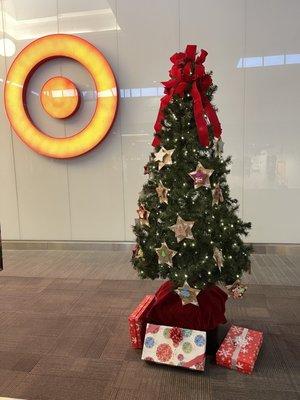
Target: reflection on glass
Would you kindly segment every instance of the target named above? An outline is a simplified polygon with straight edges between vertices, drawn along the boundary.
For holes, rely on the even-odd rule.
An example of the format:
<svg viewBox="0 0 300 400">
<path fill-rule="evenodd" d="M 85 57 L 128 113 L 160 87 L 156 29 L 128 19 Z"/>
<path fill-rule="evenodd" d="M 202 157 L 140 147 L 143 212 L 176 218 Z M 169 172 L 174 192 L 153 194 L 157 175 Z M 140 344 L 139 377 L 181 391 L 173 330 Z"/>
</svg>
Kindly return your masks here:
<svg viewBox="0 0 300 400">
<path fill-rule="evenodd" d="M 288 153 L 281 148 L 281 146 L 272 145 L 256 146 L 254 143 L 249 149 L 249 153 L 245 158 L 245 175 L 247 178 L 247 187 L 250 189 L 278 189 L 282 188 L 293 189 L 300 188 L 298 176 L 299 166 L 299 161 L 295 155 L 291 153 Z"/>
<path fill-rule="evenodd" d="M 120 89 L 120 96 L 121 98 L 146 97 L 151 97 L 162 96 L 164 92 L 164 88 L 162 87 L 148 87 L 146 88 L 134 88 Z"/>
<path fill-rule="evenodd" d="M 50 97 L 56 98 L 65 97 L 78 97 L 77 90 L 76 93 L 74 89 L 64 89 L 62 90 L 44 90 L 43 93 L 45 96 Z"/>
<path fill-rule="evenodd" d="M 243 68 L 262 67 L 275 66 L 289 64 L 300 64 L 300 54 L 280 54 L 282 55 L 261 56 L 240 58 L 237 64 L 237 68 Z"/>
<path fill-rule="evenodd" d="M 0 55 L 3 56 L 10 57 L 14 55 L 16 51 L 16 47 L 14 42 L 10 39 L 6 38 L 2 38 L 1 40 L 0 38 Z"/>
<path fill-rule="evenodd" d="M 3 13 L 3 17 L 5 21 L 5 31 L 7 35 L 16 40 L 29 40 L 51 34 L 57 31 L 58 24 L 62 21 L 64 33 L 73 34 L 120 30 L 114 14 L 107 1 L 102 1 L 102 8 L 94 10 L 84 10 L 75 12 L 61 13 L 57 16 L 56 14 L 52 16 L 41 16 L 38 18 L 27 19 L 29 18 L 22 18 L 22 12 L 20 11 L 14 15 L 12 11 L 4 8 Z M 83 7 L 86 8 L 86 6 L 83 1 Z"/>
</svg>

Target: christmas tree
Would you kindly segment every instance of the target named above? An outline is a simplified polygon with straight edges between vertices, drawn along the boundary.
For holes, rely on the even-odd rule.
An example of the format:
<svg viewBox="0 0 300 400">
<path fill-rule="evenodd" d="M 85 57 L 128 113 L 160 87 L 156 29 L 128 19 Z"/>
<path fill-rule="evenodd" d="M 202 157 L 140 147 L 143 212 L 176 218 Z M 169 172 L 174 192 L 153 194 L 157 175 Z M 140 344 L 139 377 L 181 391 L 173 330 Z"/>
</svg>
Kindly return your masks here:
<svg viewBox="0 0 300 400">
<path fill-rule="evenodd" d="M 211 103 L 217 86 L 212 83 L 212 72 L 206 72 L 203 64 L 208 53 L 202 49 L 198 56 L 196 46 L 188 45 L 184 53 L 176 53 L 170 59 L 173 65 L 169 72 L 170 79 L 163 83 L 165 91 L 155 125 L 154 150 L 151 154 L 144 173 L 149 175 L 149 179 L 144 185 L 138 200 L 138 217 L 133 228 L 137 243 L 132 256 L 132 263 L 141 278 L 167 278 L 173 282 L 175 287 L 188 292 L 187 297 L 191 296 L 194 289 L 197 293 L 209 285 L 219 283 L 225 284 L 235 297 L 240 297 L 245 289 L 240 280 L 244 271 L 250 271 L 250 257 L 251 247 L 245 244 L 242 239 L 249 231 L 251 224 L 243 222 L 237 215 L 238 201 L 230 197 L 230 193 L 226 178 L 229 173 L 230 157 L 223 158 L 223 142 L 221 138 L 221 127 L 216 113 L 216 109 Z"/>
</svg>

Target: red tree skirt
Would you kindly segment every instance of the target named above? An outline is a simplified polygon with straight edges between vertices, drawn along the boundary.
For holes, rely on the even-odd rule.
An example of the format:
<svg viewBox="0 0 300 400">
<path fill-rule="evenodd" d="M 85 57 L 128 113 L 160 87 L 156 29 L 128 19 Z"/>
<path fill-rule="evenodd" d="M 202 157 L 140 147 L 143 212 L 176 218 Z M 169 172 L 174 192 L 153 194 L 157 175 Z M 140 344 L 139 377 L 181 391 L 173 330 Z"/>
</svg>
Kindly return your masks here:
<svg viewBox="0 0 300 400">
<path fill-rule="evenodd" d="M 199 306 L 191 304 L 182 305 L 181 299 L 175 291 L 174 291 L 172 282 L 168 281 L 161 285 L 155 295 L 155 302 L 148 315 L 147 320 L 152 323 L 162 325 L 175 326 L 183 328 L 207 331 L 215 329 L 220 324 L 226 323 L 225 312 L 225 303 L 228 297 L 226 293 L 216 286 L 212 286 L 200 292 L 197 297 Z"/>
</svg>

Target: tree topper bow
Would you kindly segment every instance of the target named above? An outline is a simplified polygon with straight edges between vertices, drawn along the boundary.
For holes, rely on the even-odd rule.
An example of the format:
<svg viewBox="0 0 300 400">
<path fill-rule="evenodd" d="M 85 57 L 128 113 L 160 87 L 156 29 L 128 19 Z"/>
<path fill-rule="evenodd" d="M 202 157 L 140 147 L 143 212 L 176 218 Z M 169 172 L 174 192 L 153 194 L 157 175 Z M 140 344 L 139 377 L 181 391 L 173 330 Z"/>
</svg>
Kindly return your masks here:
<svg viewBox="0 0 300 400">
<path fill-rule="evenodd" d="M 194 115 L 200 144 L 205 147 L 209 145 L 209 140 L 208 127 L 205 118 L 205 114 L 213 130 L 214 135 L 217 139 L 221 135 L 222 129 L 215 110 L 209 101 L 206 93 L 212 82 L 211 76 L 205 73 L 204 62 L 208 53 L 203 48 L 196 58 L 197 45 L 187 45 L 185 52 L 175 53 L 170 59 L 173 65 L 169 72 L 170 80 L 163 82 L 165 96 L 162 97 L 159 112 L 154 127 L 156 134 L 151 145 L 155 147 L 159 146 L 161 141 L 159 132 L 162 130 L 162 122 L 164 118 L 164 111 L 174 95 L 178 95 L 183 98 L 185 91 L 189 91 L 193 99 L 193 103 Z"/>
</svg>

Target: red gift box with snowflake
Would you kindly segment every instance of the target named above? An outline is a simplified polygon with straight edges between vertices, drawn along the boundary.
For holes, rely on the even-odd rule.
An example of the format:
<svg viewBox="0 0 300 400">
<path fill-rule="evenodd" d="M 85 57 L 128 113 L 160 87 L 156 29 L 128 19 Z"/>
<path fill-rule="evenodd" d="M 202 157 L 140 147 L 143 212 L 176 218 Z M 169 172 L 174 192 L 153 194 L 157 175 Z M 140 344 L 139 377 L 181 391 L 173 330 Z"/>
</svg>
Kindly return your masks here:
<svg viewBox="0 0 300 400">
<path fill-rule="evenodd" d="M 128 318 L 129 324 L 129 329 L 131 344 L 133 348 L 142 349 L 143 345 L 143 340 L 145 335 L 146 325 L 146 318 L 149 311 L 154 301 L 155 295 L 146 295 L 136 309 L 132 312 Z"/>
<path fill-rule="evenodd" d="M 161 325 L 147 324 L 146 332 L 142 356 L 143 360 L 164 364 L 182 367 L 199 371 L 203 371 L 205 364 L 206 336 L 206 332 L 182 328 L 165 326 Z"/>
<path fill-rule="evenodd" d="M 216 360 L 217 364 L 231 369 L 234 369 L 246 374 L 251 374 L 253 370 L 263 339 L 263 333 L 258 331 L 253 330 L 237 326 L 231 326 L 225 338 L 216 354 Z"/>
</svg>

